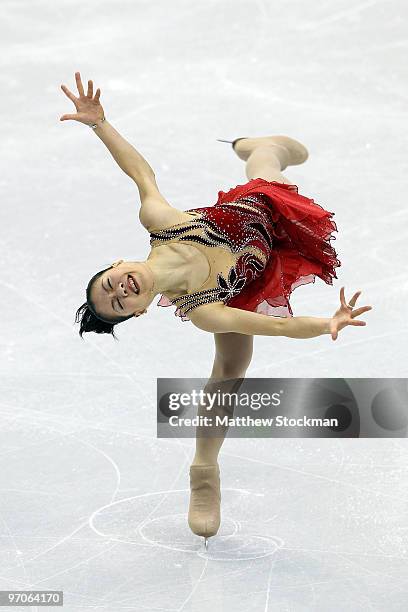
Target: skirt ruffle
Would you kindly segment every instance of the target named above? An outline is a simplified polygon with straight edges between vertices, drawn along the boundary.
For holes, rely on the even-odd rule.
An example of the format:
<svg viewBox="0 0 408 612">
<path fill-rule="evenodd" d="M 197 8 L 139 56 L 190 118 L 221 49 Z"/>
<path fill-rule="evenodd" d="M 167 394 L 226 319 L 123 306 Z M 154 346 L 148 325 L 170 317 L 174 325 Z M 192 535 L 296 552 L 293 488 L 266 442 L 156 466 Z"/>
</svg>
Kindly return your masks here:
<svg viewBox="0 0 408 612">
<path fill-rule="evenodd" d="M 239 185 L 227 192 L 219 192 L 216 206 L 231 202 L 249 195 L 262 194 L 268 197 L 262 199 L 270 206 L 274 223 L 272 252 L 262 275 L 245 287 L 241 293 L 228 301 L 228 306 L 256 312 L 267 315 L 285 317 L 294 315 L 289 301 L 291 294 L 295 288 L 315 281 L 316 275 L 328 284 L 333 284 L 333 279 L 337 277 L 335 268 L 342 266 L 330 241 L 337 238 L 331 234 L 338 229 L 332 218 L 335 213 L 327 211 L 312 199 L 299 194 L 297 185 L 287 184 L 256 178 L 243 185 Z"/>
</svg>

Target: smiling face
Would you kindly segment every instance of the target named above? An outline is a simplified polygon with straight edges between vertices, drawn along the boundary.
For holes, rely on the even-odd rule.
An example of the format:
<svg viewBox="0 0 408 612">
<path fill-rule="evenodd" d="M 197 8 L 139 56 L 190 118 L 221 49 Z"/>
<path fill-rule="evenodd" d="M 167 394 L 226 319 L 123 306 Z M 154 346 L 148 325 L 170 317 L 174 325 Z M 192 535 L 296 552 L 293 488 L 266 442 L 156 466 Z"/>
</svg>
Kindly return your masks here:
<svg viewBox="0 0 408 612">
<path fill-rule="evenodd" d="M 146 311 L 147 306 L 151 303 L 155 295 L 153 291 L 154 279 L 152 272 L 144 262 L 125 262 L 121 260 L 114 263 L 112 267 L 102 273 L 94 282 L 91 288 L 90 295 L 96 314 L 107 320 L 113 320 L 134 315 L 138 316 Z"/>
</svg>

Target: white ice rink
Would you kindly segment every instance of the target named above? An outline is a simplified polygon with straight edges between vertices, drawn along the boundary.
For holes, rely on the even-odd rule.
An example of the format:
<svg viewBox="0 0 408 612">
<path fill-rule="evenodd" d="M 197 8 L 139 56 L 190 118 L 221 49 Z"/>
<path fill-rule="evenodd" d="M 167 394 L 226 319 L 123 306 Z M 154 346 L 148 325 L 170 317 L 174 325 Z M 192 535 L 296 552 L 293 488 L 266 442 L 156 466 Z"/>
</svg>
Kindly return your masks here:
<svg viewBox="0 0 408 612">
<path fill-rule="evenodd" d="M 302 2 L 298 0 L 127 1 L 5 0 L 1 3 L 0 41 L 1 169 L 0 181 L 1 270 L 0 590 L 64 590 L 64 611 L 171 612 L 405 612 L 408 608 L 408 452 L 406 438 L 362 439 L 226 439 L 219 458 L 222 480 L 222 526 L 207 550 L 187 526 L 189 491 L 188 470 L 194 451 L 194 440 L 156 439 L 156 377 L 207 377 L 214 353 L 212 336 L 175 317 L 173 308 L 151 306 L 147 315 L 117 327 L 118 340 L 88 333 L 81 342 L 73 322 L 90 276 L 118 259 L 144 260 L 149 252 L 149 237 L 138 221 L 139 192 L 90 128 L 72 121 L 59 122 L 59 117 L 75 110 L 60 88 L 63 83 L 75 92 L 75 70 L 102 90 L 101 100 L 107 119 L 152 164 L 163 196 L 183 210 L 216 203 L 218 192 L 245 183 L 244 165 L 220 139 L 285 133 L 305 143 L 311 155 L 305 165 L 286 168 L 285 175 L 307 196 L 334 213 L 338 231 L 334 245 L 342 263 L 333 287 L 321 281 L 296 289 L 290 301 L 295 315 L 333 316 L 342 284 L 348 297 L 361 288 L 361 305 L 372 304 L 365 327 L 347 327 L 334 343 L 328 335 L 308 340 L 256 336 L 254 357 L 248 377 L 407 377 L 407 228 L 407 4 L 401 0 Z"/>
</svg>

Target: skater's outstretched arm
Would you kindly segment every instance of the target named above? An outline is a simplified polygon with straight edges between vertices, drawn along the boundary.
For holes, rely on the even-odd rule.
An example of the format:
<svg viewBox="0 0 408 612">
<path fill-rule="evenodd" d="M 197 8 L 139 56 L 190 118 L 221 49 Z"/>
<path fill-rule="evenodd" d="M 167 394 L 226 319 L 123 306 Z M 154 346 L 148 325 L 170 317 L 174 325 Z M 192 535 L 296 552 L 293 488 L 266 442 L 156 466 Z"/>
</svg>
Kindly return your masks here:
<svg viewBox="0 0 408 612">
<path fill-rule="evenodd" d="M 100 88 L 93 96 L 93 82 L 89 79 L 87 93 L 85 94 L 79 72 L 75 72 L 75 76 L 79 97 L 75 96 L 65 85 L 61 85 L 61 89 L 74 104 L 77 112 L 73 114 L 64 114 L 59 120 L 74 120 L 89 126 L 94 124 L 98 126 L 93 130 L 104 143 L 121 169 L 135 182 L 138 188 L 141 202 L 139 218 L 145 228 L 156 227 L 160 224 L 169 225 L 179 222 L 180 211 L 170 205 L 160 192 L 156 182 L 154 171 L 146 160 L 130 143 L 125 140 L 107 120 L 101 121 L 104 117 L 104 110 L 100 102 Z"/>
<path fill-rule="evenodd" d="M 269 316 L 226 306 L 222 303 L 208 304 L 198 307 L 188 313 L 190 319 L 198 328 L 215 333 L 222 333 L 233 332 L 250 335 L 283 336 L 294 338 L 311 338 L 326 334 L 330 334 L 333 340 L 337 339 L 339 331 L 348 325 L 359 326 L 365 326 L 367 322 L 355 319 L 361 314 L 372 309 L 371 305 L 352 310 L 361 292 L 355 293 L 347 305 L 344 294 L 344 286 L 340 291 L 340 307 L 331 318 L 305 317 L 291 317 L 285 318 Z"/>
</svg>

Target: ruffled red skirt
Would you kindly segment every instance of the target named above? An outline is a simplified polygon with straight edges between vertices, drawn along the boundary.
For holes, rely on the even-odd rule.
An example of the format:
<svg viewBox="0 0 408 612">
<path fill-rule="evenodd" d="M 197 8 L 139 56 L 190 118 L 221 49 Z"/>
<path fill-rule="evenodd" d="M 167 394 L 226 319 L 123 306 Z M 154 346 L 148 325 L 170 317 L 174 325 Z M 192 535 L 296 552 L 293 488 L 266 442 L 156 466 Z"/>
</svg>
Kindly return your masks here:
<svg viewBox="0 0 408 612">
<path fill-rule="evenodd" d="M 333 279 L 337 277 L 335 268 L 341 266 L 336 252 L 330 241 L 336 238 L 331 234 L 338 229 L 332 218 L 335 213 L 327 211 L 312 199 L 299 194 L 297 186 L 274 181 L 270 182 L 260 178 L 255 178 L 243 185 L 239 185 L 227 192 L 219 191 L 216 206 L 251 195 L 262 194 L 267 197 L 262 200 L 270 206 L 274 227 L 272 234 L 273 246 L 270 257 L 262 274 L 243 289 L 241 293 L 228 301 L 228 306 L 275 316 L 294 316 L 289 300 L 291 294 L 298 286 L 314 282 L 316 276 L 328 284 L 333 284 Z"/>
</svg>

